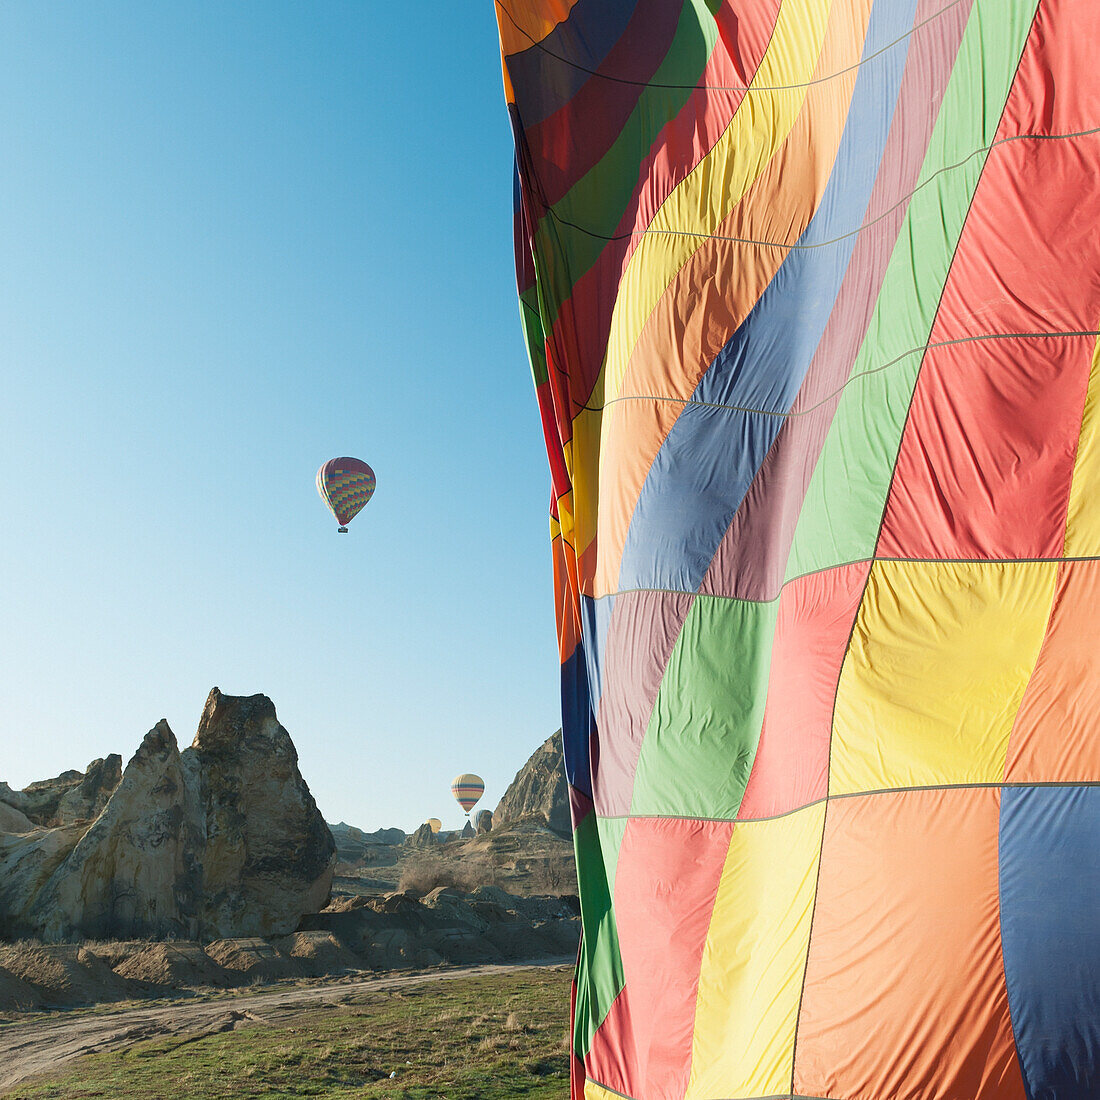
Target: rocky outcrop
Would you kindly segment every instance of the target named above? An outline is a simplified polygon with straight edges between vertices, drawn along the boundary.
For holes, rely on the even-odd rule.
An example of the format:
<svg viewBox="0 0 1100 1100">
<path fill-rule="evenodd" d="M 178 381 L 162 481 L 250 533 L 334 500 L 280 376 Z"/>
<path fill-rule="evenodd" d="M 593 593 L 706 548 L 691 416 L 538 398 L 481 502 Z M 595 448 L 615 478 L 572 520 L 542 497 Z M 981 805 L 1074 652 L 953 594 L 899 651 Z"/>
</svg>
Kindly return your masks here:
<svg viewBox="0 0 1100 1100">
<path fill-rule="evenodd" d="M 320 911 L 328 899 L 335 862 L 335 844 L 299 771 L 295 747 L 266 696 L 227 697 L 215 689 L 210 693 L 193 746 L 180 752 L 168 723 L 162 720 L 148 733 L 90 826 L 84 819 L 0 835 L 0 935 L 35 935 L 48 940 L 143 936 L 211 939 L 226 936 L 287 934 L 295 930 L 303 914 Z M 110 756 L 67 784 L 50 813 L 50 820 L 94 811 L 113 779 Z"/>
<path fill-rule="evenodd" d="M 423 823 L 406 839 L 405 844 L 410 847 L 417 848 L 432 848 L 438 843 L 437 835 L 432 829 L 430 823 Z"/>
<path fill-rule="evenodd" d="M 0 801 L 0 833 L 23 833 L 33 830 L 35 826 L 26 815 L 19 810 L 8 804 Z"/>
<path fill-rule="evenodd" d="M 406 839 L 406 833 L 399 828 L 379 829 L 371 833 L 367 833 L 353 826 L 340 822 L 329 827 L 336 844 L 338 860 L 349 863 L 365 862 L 369 863 L 376 862 L 377 850 L 402 844 Z"/>
<path fill-rule="evenodd" d="M 490 832 L 493 825 L 493 812 L 486 810 L 482 810 L 476 814 L 476 833 L 479 835 Z"/>
<path fill-rule="evenodd" d="M 164 719 L 146 735 L 104 811 L 80 837 L 61 863 L 30 894 L 18 917 L 46 941 L 57 941 L 73 937 L 102 938 L 109 936 L 193 936 L 198 932 L 197 907 L 201 884 L 200 856 L 202 829 L 200 804 L 186 792 L 187 778 L 174 735 Z M 80 826 L 69 826 L 74 834 Z"/>
<path fill-rule="evenodd" d="M 0 1013 L 147 997 L 171 997 L 184 990 L 250 986 L 279 979 L 333 976 L 355 971 L 534 959 L 562 961 L 575 958 L 580 934 L 579 907 L 577 897 L 518 897 L 494 886 L 481 886 L 469 892 L 449 887 L 435 889 L 419 900 L 401 892 L 339 898 L 323 912 L 305 917 L 301 930 L 288 936 L 244 937 L 203 942 L 183 940 L 160 943 L 139 940 L 56 945 L 0 944 Z"/>
<path fill-rule="evenodd" d="M 115 753 L 105 758 L 92 761 L 85 772 L 69 770 L 54 778 L 35 782 L 20 791 L 14 791 L 5 783 L 0 783 L 0 804 L 19 811 L 35 825 L 50 827 L 80 821 L 90 821 L 99 815 L 121 780 L 121 757 Z"/>
<path fill-rule="evenodd" d="M 562 748 L 562 736 L 560 730 L 541 745 L 518 773 L 502 798 L 493 816 L 494 827 L 526 818 L 541 820 L 549 829 L 563 836 L 571 836 L 572 829 Z"/>
<path fill-rule="evenodd" d="M 78 784 L 65 790 L 59 801 L 54 818 L 49 824 L 64 824 L 80 821 L 93 820 L 99 816 L 122 781 L 122 757 L 118 754 L 110 754 L 105 758 L 92 761 Z"/>
<path fill-rule="evenodd" d="M 215 687 L 208 698 L 185 766 L 197 777 L 198 795 L 204 812 L 205 840 L 201 858 L 203 881 L 199 919 L 204 936 L 268 935 L 293 931 L 302 914 L 319 910 L 328 901 L 335 862 L 335 843 L 298 768 L 298 758 L 290 736 L 277 720 L 274 704 L 266 696 L 226 697 Z"/>
</svg>

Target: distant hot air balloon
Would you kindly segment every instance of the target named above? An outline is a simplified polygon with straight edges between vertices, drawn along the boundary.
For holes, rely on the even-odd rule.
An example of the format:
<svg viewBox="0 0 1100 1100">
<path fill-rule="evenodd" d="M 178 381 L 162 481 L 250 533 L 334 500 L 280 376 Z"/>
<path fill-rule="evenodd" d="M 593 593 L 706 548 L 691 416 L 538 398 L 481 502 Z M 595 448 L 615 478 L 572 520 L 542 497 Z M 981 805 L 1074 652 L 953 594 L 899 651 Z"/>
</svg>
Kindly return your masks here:
<svg viewBox="0 0 1100 1100">
<path fill-rule="evenodd" d="M 433 817 L 427 820 L 427 823 L 430 827 L 433 834 L 439 833 L 443 824 L 440 819 Z"/>
<path fill-rule="evenodd" d="M 347 533 L 347 525 L 372 497 L 376 486 L 376 479 L 373 469 L 366 463 L 354 457 L 333 458 L 323 464 L 317 473 L 316 482 L 319 494 L 338 520 L 340 533 Z"/>
<path fill-rule="evenodd" d="M 453 781 L 451 787 L 452 794 L 462 807 L 468 816 L 470 811 L 484 793 L 484 782 L 478 775 L 467 773 L 457 776 Z"/>
</svg>

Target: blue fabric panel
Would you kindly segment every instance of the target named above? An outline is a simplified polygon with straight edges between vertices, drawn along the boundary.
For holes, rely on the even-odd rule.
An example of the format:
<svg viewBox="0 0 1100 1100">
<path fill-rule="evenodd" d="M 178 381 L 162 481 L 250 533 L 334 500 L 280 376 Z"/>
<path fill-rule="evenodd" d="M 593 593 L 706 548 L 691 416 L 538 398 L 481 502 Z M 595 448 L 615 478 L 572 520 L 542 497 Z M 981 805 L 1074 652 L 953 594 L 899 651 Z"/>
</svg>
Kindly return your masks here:
<svg viewBox="0 0 1100 1100">
<path fill-rule="evenodd" d="M 593 714 L 597 714 L 602 694 L 602 682 L 608 630 L 615 599 L 614 594 L 598 599 L 581 595 L 581 608 L 583 639 L 588 671 L 591 706 Z"/>
<path fill-rule="evenodd" d="M 567 781 L 590 798 L 592 797 L 590 747 L 594 724 L 589 691 L 589 674 L 582 646 L 578 646 L 561 667 L 563 751 Z"/>
<path fill-rule="evenodd" d="M 874 185 L 895 108 L 905 63 L 916 0 L 878 0 L 872 9 L 860 68 L 833 169 L 818 210 L 753 309 L 706 371 L 692 399 L 736 408 L 688 405 L 680 415 L 650 469 L 628 531 L 619 579 L 619 589 L 664 588 L 697 591 L 722 538 L 780 429 L 799 390 L 839 292 Z M 900 42 L 880 53 L 886 45 L 900 38 Z"/>
<path fill-rule="evenodd" d="M 1003 953 L 1011 1018 L 1029 1100 L 1096 1100 L 1100 1095 L 1100 788 L 1081 786 L 1005 788 L 1002 795 L 1000 830 L 1000 894 Z"/>
<path fill-rule="evenodd" d="M 560 24 L 544 39 L 523 52 L 509 56 L 508 66 L 523 127 L 530 127 L 543 120 L 570 100 L 600 66 L 628 25 L 639 0 L 578 0 L 566 20 Z"/>
</svg>

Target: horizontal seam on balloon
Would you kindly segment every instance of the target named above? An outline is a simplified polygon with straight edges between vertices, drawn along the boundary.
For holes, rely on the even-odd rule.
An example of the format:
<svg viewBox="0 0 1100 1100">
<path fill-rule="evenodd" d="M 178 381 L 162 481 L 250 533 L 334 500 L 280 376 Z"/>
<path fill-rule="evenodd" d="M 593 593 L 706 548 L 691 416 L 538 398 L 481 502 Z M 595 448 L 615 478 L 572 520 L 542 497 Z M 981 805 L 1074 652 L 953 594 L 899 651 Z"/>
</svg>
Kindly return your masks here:
<svg viewBox="0 0 1100 1100">
<path fill-rule="evenodd" d="M 657 820 L 694 821 L 719 824 L 745 825 L 782 819 L 831 801 L 913 792 L 958 790 L 1045 788 L 1100 787 L 1100 780 L 1025 781 L 976 782 L 949 784 L 933 784 L 888 788 L 882 788 L 830 794 L 774 815 L 748 818 L 711 816 L 687 814 L 653 813 L 603 814 L 596 810 L 597 817 L 602 820 Z"/>
<path fill-rule="evenodd" d="M 496 4 L 507 16 L 517 30 L 531 41 L 534 48 L 574 69 L 610 82 L 649 89 L 721 91 L 738 92 L 746 94 L 760 92 L 793 91 L 829 82 L 854 71 L 884 54 L 964 1 L 954 0 L 902 35 L 856 63 L 831 74 L 805 82 L 787 85 L 751 85 L 667 84 L 633 80 L 612 76 L 576 63 L 550 50 L 535 40 L 521 27 L 500 0 L 495 0 Z M 505 55 L 505 64 L 509 58 L 520 54 Z"/>
<path fill-rule="evenodd" d="M 758 247 L 801 251 L 830 246 L 860 234 L 883 221 L 912 200 L 914 196 L 941 176 L 964 166 L 976 157 L 1013 142 L 1022 141 L 1058 141 L 1100 134 L 1100 127 L 1059 134 L 1021 134 L 999 139 L 986 146 L 979 147 L 958 161 L 937 169 L 911 191 L 874 219 L 865 222 L 855 229 L 829 240 L 812 244 L 803 244 L 728 236 L 681 229 L 655 229 L 650 227 L 619 234 L 607 235 L 588 228 L 561 216 L 552 205 L 544 205 L 544 211 L 557 223 L 574 229 L 592 238 L 610 242 L 651 235 L 697 237 Z"/>
<path fill-rule="evenodd" d="M 788 1092 L 745 1098 L 738 1098 L 738 1100 L 838 1100 L 838 1098 L 829 1098 L 820 1096 Z M 586 1080 L 590 1082 L 597 1087 L 623 1100 L 636 1100 L 629 1095 L 602 1083 L 596 1078 L 586 1072 Z"/>
<path fill-rule="evenodd" d="M 941 348 L 976 342 L 1021 339 L 1046 339 L 1084 337 L 1100 337 L 1100 330 L 1067 330 L 1065 331 L 992 333 L 927 343 L 907 350 L 886 363 L 851 375 L 841 387 L 810 407 L 799 410 L 778 411 L 716 402 L 654 394 L 619 395 L 598 406 L 582 405 L 577 407 L 577 411 L 602 412 L 611 405 L 627 401 L 654 401 L 780 418 L 791 418 L 809 415 L 840 397 L 848 387 L 858 380 L 883 372 L 914 355 Z"/>
<path fill-rule="evenodd" d="M 766 598 L 756 598 L 723 593 L 653 587 L 643 587 L 620 589 L 597 596 L 581 593 L 584 598 L 597 601 L 640 593 L 656 593 L 739 601 L 745 603 L 767 604 L 775 602 L 789 585 L 813 576 L 862 564 L 878 562 L 925 564 L 953 564 L 995 566 L 1022 564 L 1068 564 L 1100 561 L 1100 555 L 1083 555 L 1070 557 L 984 558 L 946 558 L 888 557 L 882 556 L 864 557 L 825 566 L 783 580 L 778 595 Z"/>
</svg>

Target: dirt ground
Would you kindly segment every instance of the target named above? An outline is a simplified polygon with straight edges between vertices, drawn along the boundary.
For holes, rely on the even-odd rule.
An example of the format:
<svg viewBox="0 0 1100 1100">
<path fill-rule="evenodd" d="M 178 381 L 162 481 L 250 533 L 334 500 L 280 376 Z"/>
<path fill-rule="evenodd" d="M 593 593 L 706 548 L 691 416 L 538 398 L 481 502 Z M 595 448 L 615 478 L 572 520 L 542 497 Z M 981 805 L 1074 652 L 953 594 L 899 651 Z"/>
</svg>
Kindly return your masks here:
<svg viewBox="0 0 1100 1100">
<path fill-rule="evenodd" d="M 153 1037 L 184 1035 L 197 1038 L 256 1024 L 277 1023 L 312 1006 L 335 1006 L 365 992 L 390 990 L 405 986 L 511 972 L 537 966 L 560 965 L 574 961 L 570 957 L 430 970 L 381 976 L 337 978 L 305 985 L 254 988 L 247 991 L 221 991 L 169 1002 L 152 1002 L 100 1009 L 36 1013 L 0 1026 L 0 1097 L 17 1098 L 16 1086 L 27 1078 L 51 1072 L 84 1055 L 124 1048 Z"/>
</svg>

